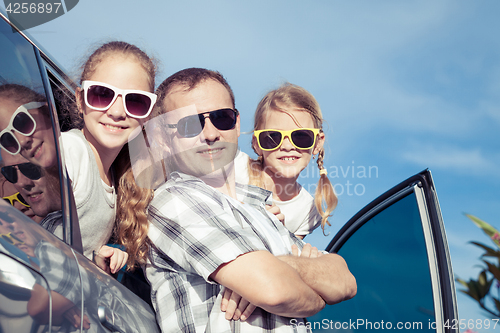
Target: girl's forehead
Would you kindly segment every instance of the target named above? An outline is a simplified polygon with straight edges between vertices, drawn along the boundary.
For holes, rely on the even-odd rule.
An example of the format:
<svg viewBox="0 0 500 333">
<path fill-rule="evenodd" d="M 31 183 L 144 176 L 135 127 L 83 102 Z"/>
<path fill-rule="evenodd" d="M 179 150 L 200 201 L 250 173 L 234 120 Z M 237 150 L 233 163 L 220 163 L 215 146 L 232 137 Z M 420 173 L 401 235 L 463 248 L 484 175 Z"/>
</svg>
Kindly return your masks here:
<svg viewBox="0 0 500 333">
<path fill-rule="evenodd" d="M 100 61 L 96 63 L 94 68 L 94 72 L 100 71 L 110 66 L 114 66 L 131 65 L 137 67 L 142 67 L 140 61 L 134 56 L 127 56 L 120 54 L 112 54 L 103 57 Z"/>
<path fill-rule="evenodd" d="M 94 71 L 86 79 L 110 84 L 121 89 L 127 89 L 150 90 L 151 80 L 147 72 L 139 61 L 134 57 L 129 57 L 117 56 L 115 57 L 111 57 L 104 59 L 96 66 Z"/>
<path fill-rule="evenodd" d="M 23 105 L 23 102 L 15 98 L 0 98 L 0 131 L 7 127 L 10 121 L 12 116 L 19 106 Z"/>
<path fill-rule="evenodd" d="M 294 128 L 311 128 L 315 127 L 314 122 L 312 115 L 308 112 L 302 109 L 294 108 L 282 108 L 280 109 L 271 109 L 267 110 L 264 114 L 264 126 L 267 128 L 283 129 Z"/>
</svg>

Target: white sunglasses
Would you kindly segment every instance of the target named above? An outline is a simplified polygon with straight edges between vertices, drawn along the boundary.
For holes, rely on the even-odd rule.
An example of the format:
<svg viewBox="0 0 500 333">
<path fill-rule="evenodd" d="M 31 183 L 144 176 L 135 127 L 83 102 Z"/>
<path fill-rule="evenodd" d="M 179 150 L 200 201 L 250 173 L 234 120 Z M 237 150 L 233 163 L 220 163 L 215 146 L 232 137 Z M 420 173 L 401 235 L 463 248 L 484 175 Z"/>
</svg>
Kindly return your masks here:
<svg viewBox="0 0 500 333">
<path fill-rule="evenodd" d="M 15 131 L 25 136 L 31 136 L 35 132 L 36 126 L 36 122 L 28 110 L 39 108 L 47 104 L 44 102 L 32 102 L 19 106 L 13 114 L 7 127 L 0 132 L 0 147 L 13 155 L 19 154 L 21 146 L 13 132 Z"/>
<path fill-rule="evenodd" d="M 113 104 L 120 94 L 122 97 L 125 111 L 128 116 L 135 118 L 145 118 L 150 114 L 157 99 L 157 95 L 156 94 L 140 90 L 128 90 L 120 89 L 108 84 L 101 82 L 84 80 L 82 83 L 82 88 L 84 91 L 84 100 L 87 107 L 99 111 L 105 111 Z"/>
</svg>

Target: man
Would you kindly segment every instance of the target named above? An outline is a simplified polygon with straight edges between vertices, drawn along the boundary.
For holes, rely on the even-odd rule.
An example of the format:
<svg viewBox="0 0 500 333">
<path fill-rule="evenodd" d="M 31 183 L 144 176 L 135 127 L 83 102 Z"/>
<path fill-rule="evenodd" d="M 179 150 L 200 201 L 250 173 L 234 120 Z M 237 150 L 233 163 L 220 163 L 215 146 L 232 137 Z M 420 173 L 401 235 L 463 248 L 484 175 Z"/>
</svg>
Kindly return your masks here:
<svg viewBox="0 0 500 333">
<path fill-rule="evenodd" d="M 33 220 L 38 223 L 43 219 L 35 214 L 29 205 L 22 196 L 13 184 L 8 181 L 3 175 L 0 175 L 0 195 L 3 199 L 7 201 L 15 208 Z M 3 166 L 3 163 L 0 163 L 0 166 Z"/>
<path fill-rule="evenodd" d="M 26 201 L 35 215 L 44 219 L 38 222 L 46 229 L 53 233 L 62 239 L 62 228 L 61 201 L 59 187 L 58 168 L 54 167 L 43 168 L 36 164 L 30 162 L 20 154 L 13 155 L 7 152 L 3 149 L 0 149 L 3 165 L 1 169 L 4 177 L 10 182 Z"/>
<path fill-rule="evenodd" d="M 158 89 L 157 116 L 146 127 L 149 144 L 166 150 L 159 155 L 164 156 L 167 169 L 172 172 L 168 181 L 157 189 L 149 210 L 150 229 L 148 235 L 152 243 L 149 263 L 146 269 L 147 276 L 152 286 L 152 298 L 157 314 L 157 319 L 163 332 L 291 332 L 305 328 L 297 323 L 321 310 L 326 303 L 333 304 L 353 297 L 356 292 L 356 284 L 343 259 L 335 254 L 320 255 L 309 246 L 305 246 L 300 257 L 291 255 L 293 247 L 295 254 L 303 244 L 289 233 L 277 219 L 266 212 L 265 204 L 271 193 L 257 187 L 235 185 L 233 160 L 237 151 L 240 119 L 235 107 L 233 92 L 221 74 L 204 69 L 190 68 L 179 72 L 166 79 Z"/>
</svg>

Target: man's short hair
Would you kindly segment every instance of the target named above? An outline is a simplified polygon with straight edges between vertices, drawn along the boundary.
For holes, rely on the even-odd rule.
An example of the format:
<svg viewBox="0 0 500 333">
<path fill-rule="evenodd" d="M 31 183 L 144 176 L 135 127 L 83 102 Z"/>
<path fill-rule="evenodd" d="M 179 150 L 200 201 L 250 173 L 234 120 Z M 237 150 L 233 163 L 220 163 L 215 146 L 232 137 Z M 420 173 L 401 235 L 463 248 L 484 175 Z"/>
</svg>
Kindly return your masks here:
<svg viewBox="0 0 500 333">
<path fill-rule="evenodd" d="M 185 87 L 187 92 L 193 89 L 200 83 L 210 79 L 220 83 L 226 88 L 231 98 L 233 109 L 235 108 L 235 100 L 233 91 L 224 77 L 219 72 L 202 68 L 188 68 L 177 72 L 166 79 L 160 84 L 156 91 L 158 96 L 155 108 L 152 113 L 151 118 L 164 113 L 163 106 L 164 108 L 164 100 L 173 87 L 180 85 Z"/>
</svg>

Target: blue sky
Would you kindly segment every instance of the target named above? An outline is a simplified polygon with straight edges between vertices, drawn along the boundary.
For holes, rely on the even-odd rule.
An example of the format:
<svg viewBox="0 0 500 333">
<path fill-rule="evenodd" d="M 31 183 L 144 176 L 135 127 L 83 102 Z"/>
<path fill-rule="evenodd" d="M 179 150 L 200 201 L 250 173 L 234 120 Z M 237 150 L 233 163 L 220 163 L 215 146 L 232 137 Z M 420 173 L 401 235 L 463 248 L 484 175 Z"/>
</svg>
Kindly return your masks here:
<svg viewBox="0 0 500 333">
<path fill-rule="evenodd" d="M 286 81 L 303 86 L 315 95 L 321 106 L 326 120 L 327 146 L 325 164 L 330 170 L 364 167 L 379 171 L 363 179 L 353 174 L 330 174 L 337 190 L 343 189 L 328 238 L 318 231 L 305 239 L 322 249 L 342 225 L 362 207 L 394 185 L 425 168 L 431 168 L 441 204 L 455 275 L 466 279 L 478 273 L 477 260 L 481 252 L 467 242 L 474 239 L 488 244 L 488 239 L 462 213 L 471 213 L 500 228 L 499 210 L 500 206 L 500 42 L 498 38 L 500 3 L 493 0 L 471 1 L 296 1 L 292 0 L 252 1 L 119 1 L 81 0 L 75 8 L 63 16 L 27 31 L 70 73 L 78 73 L 78 66 L 95 45 L 117 38 L 135 44 L 156 56 L 163 66 L 157 84 L 169 75 L 185 67 L 203 67 L 218 70 L 225 75 L 235 92 L 237 107 L 242 114 L 242 131 L 251 131 L 253 113 L 260 98 L 269 90 Z M 484 318 L 475 303 L 458 293 L 460 317 L 466 319 Z M 300 180 L 306 187 L 317 182 L 317 172 L 311 172 Z M 249 134 L 240 136 L 241 149 L 251 154 Z M 352 187 L 348 194 L 348 181 Z"/>
</svg>

